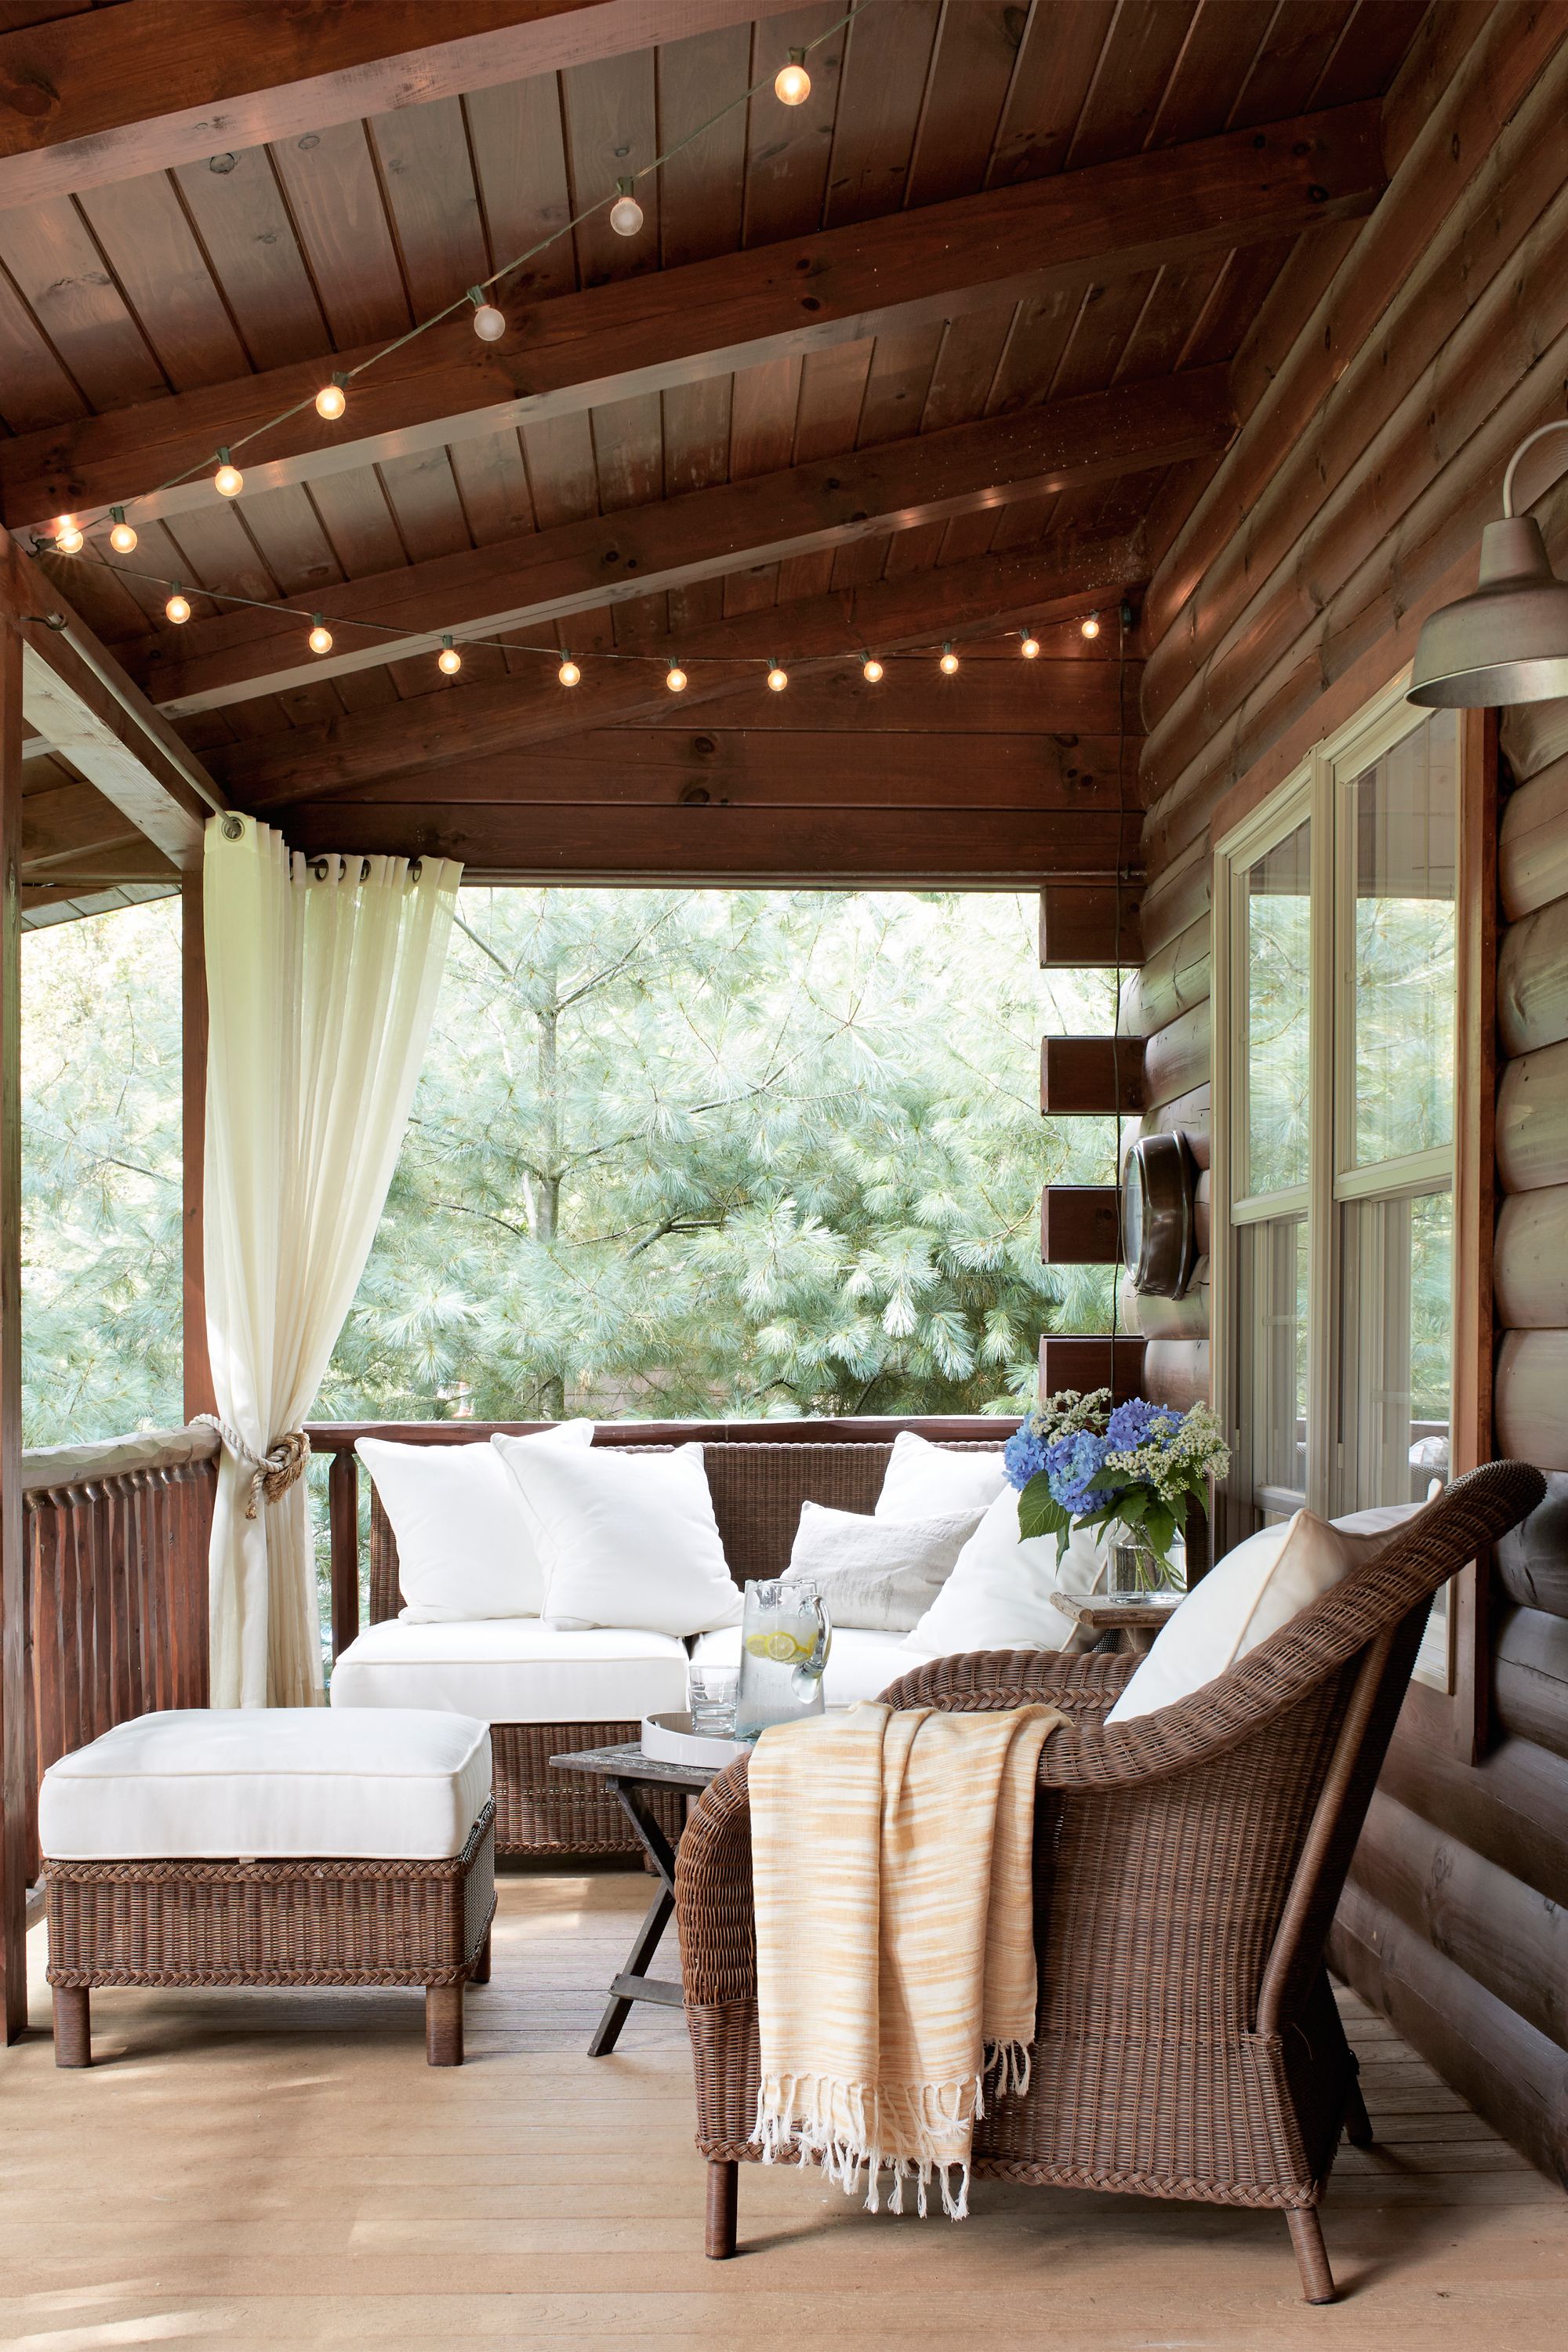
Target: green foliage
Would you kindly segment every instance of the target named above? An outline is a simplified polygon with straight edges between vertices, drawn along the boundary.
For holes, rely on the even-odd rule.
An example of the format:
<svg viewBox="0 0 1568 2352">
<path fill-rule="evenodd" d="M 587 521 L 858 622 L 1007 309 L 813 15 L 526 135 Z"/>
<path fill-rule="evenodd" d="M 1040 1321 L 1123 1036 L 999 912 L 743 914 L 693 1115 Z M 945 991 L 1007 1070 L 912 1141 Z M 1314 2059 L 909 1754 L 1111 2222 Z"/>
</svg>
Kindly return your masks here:
<svg viewBox="0 0 1568 2352">
<path fill-rule="evenodd" d="M 464 892 L 433 1037 L 381 1232 L 316 1408 L 319 1417 L 550 1417 L 570 1410 L 687 1415 L 1020 1409 L 1030 1396 L 1041 1329 L 1107 1328 L 1110 1288 L 1104 1269 L 1044 1269 L 1038 1260 L 1037 1194 L 1048 1181 L 1108 1181 L 1113 1167 L 1111 1122 L 1041 1120 L 1034 1080 L 1041 1030 L 1110 1027 L 1102 976 L 1043 981 L 1034 957 L 1035 899 L 1022 896 L 494 889 Z M 31 936 L 27 947 L 27 1440 L 42 1444 L 179 1419 L 178 914 L 162 903 Z"/>
</svg>

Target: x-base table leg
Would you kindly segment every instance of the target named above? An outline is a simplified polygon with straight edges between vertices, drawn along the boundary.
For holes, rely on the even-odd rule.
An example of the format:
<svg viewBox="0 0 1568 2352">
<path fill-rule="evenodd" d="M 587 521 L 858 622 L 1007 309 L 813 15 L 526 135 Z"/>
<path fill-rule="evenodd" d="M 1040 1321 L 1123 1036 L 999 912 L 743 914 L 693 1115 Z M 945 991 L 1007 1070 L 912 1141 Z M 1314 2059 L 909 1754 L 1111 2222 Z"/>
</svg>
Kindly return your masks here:
<svg viewBox="0 0 1568 2352">
<path fill-rule="evenodd" d="M 609 2000 L 588 2046 L 588 2054 L 595 2057 L 613 2052 L 634 2001 L 642 2000 L 680 2008 L 685 2004 L 681 1985 L 647 1976 L 644 1972 L 651 1961 L 674 1908 L 675 1851 L 637 1784 L 607 1778 L 605 1786 L 616 1796 L 626 1814 L 659 1879 L 659 1888 L 632 1945 L 626 1968 L 612 1979 Z"/>
</svg>

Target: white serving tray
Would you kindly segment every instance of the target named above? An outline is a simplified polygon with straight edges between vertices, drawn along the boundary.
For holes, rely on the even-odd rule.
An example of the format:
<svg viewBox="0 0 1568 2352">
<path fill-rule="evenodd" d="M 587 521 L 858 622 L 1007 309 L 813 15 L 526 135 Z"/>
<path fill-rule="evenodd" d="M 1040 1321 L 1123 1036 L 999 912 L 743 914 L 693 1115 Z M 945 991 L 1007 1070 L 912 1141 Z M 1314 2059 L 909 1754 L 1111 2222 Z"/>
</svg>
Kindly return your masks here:
<svg viewBox="0 0 1568 2352">
<path fill-rule="evenodd" d="M 641 1746 L 643 1754 L 650 1759 L 687 1765 L 721 1767 L 751 1752 L 752 1742 L 693 1733 L 690 1713 L 668 1711 L 645 1716 L 642 1721 Z"/>
</svg>

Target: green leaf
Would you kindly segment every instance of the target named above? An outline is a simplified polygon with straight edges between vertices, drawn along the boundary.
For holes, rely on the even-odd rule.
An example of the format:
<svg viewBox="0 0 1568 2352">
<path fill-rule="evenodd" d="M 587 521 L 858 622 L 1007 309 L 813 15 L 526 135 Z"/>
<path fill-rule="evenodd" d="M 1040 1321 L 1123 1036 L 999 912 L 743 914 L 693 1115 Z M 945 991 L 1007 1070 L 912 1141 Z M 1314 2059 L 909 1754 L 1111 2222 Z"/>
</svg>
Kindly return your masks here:
<svg viewBox="0 0 1568 2352">
<path fill-rule="evenodd" d="M 1049 1534 L 1066 1535 L 1071 1525 L 1070 1516 L 1050 1493 L 1047 1475 L 1044 1472 L 1035 1474 L 1021 1491 L 1018 1510 L 1021 1540 Z"/>
<path fill-rule="evenodd" d="M 1176 1522 L 1173 1513 L 1163 1503 L 1151 1504 L 1145 1514 L 1144 1522 L 1145 1531 L 1155 1552 L 1163 1559 L 1168 1554 L 1176 1531 Z"/>
<path fill-rule="evenodd" d="M 1128 1489 L 1118 1497 L 1113 1515 L 1131 1526 L 1137 1526 L 1144 1521 L 1149 1507 L 1149 1496 L 1146 1489 L 1134 1486 Z"/>
</svg>

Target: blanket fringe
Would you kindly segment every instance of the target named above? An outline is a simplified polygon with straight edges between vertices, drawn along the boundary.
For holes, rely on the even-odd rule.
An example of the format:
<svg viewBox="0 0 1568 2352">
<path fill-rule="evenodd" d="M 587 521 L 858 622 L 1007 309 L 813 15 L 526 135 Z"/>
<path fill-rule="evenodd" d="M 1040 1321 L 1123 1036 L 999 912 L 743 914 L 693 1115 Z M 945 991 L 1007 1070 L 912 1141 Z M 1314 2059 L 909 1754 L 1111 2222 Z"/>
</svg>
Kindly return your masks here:
<svg viewBox="0 0 1568 2352">
<path fill-rule="evenodd" d="M 934 2179 L 940 2189 L 942 2210 L 954 2221 L 967 2217 L 970 2164 L 943 2153 L 984 2112 L 985 2077 L 992 2076 L 994 2095 L 1023 2096 L 1031 2078 L 1028 2043 L 1014 2042 L 985 2044 L 982 2073 L 958 2081 L 909 2085 L 868 2085 L 823 2076 L 788 2075 L 765 2078 L 760 2085 L 756 2120 L 751 2137 L 765 2165 L 795 2157 L 814 2164 L 851 2196 L 867 2175 L 866 2210 L 880 2210 L 881 2174 L 889 2174 L 889 2210 L 903 2213 L 905 2182 L 914 2182 L 919 2217 L 928 2216 L 928 2194 Z"/>
</svg>

